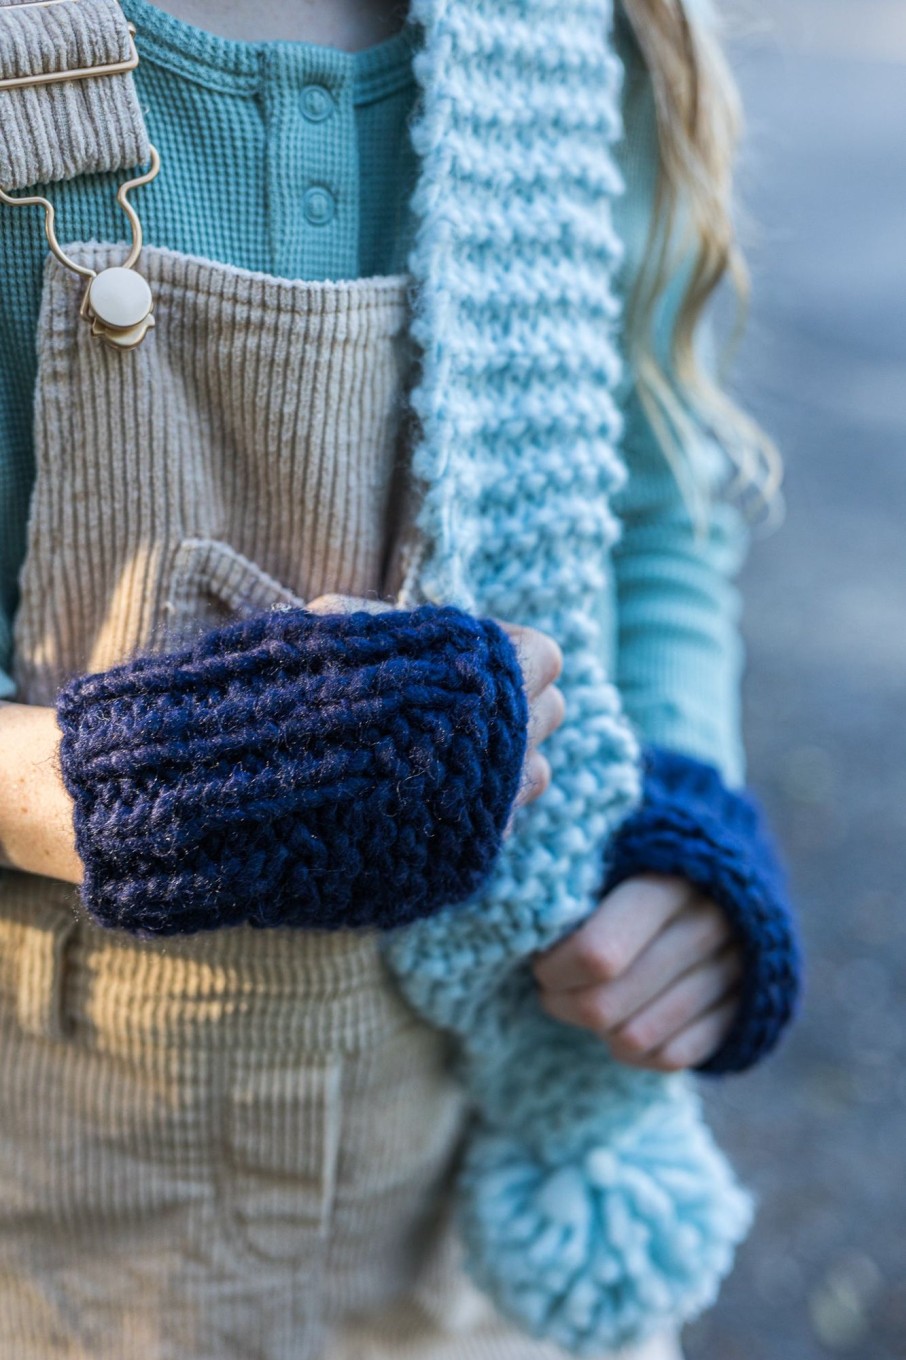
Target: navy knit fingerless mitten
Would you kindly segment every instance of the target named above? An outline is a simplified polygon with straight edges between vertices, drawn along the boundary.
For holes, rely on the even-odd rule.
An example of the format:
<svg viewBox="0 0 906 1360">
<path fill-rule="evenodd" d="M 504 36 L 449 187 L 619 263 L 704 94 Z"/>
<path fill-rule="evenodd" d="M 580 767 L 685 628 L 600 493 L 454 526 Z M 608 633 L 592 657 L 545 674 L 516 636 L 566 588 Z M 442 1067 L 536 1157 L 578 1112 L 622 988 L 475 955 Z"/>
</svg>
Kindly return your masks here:
<svg viewBox="0 0 906 1360">
<path fill-rule="evenodd" d="M 76 677 L 58 694 L 62 775 L 75 804 L 76 846 L 85 866 L 82 899 L 95 921 L 148 937 L 192 932 L 224 926 L 397 927 L 472 895 L 491 871 L 520 782 L 527 741 L 528 708 L 521 669 L 511 639 L 496 622 L 447 605 L 426 604 L 414 610 L 320 615 L 299 608 L 279 609 L 211 631 L 180 652 L 137 659 L 100 674 Z"/>
<path fill-rule="evenodd" d="M 719 1050 L 695 1071 L 714 1075 L 743 1071 L 767 1055 L 797 1011 L 801 987 L 801 947 L 785 884 L 785 872 L 761 811 L 751 792 L 728 789 L 715 765 L 651 744 L 643 747 L 644 796 L 639 808 L 622 823 L 609 846 L 605 893 L 630 876 L 649 871 L 683 875 L 725 909 L 744 947 L 745 967 L 740 1006 L 734 1026 Z"/>
</svg>

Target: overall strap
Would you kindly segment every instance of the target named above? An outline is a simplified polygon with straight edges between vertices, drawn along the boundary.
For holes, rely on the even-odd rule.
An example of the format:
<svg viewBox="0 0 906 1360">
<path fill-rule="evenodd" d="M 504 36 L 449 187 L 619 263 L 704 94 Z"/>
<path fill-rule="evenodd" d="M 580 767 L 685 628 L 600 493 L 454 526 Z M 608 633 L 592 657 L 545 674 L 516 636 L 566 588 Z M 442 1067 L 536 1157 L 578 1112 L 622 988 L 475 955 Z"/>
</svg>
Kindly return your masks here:
<svg viewBox="0 0 906 1360">
<path fill-rule="evenodd" d="M 131 73 L 138 61 L 132 31 L 117 0 L 26 0 L 26 4 L 0 0 L 0 188 L 8 191 L 72 178 L 86 173 L 116 171 L 145 163 L 149 156 L 149 141 Z"/>
<path fill-rule="evenodd" d="M 24 4 L 0 0 L 0 202 L 13 207 L 41 206 L 45 213 L 45 233 L 51 250 L 64 265 L 89 281 L 79 311 L 95 335 L 112 347 L 128 350 L 139 344 L 154 323 L 152 294 L 146 281 L 134 270 L 142 248 L 141 222 L 127 197 L 129 191 L 151 181 L 158 173 L 160 158 L 148 139 L 131 72 L 139 64 L 132 26 L 128 24 L 117 0 L 25 0 Z M 97 172 L 114 172 L 150 159 L 151 169 L 121 185 L 116 198 L 129 219 L 133 244 L 124 262 L 97 275 L 92 268 L 69 257 L 54 233 L 54 205 L 40 194 L 17 196 L 9 191 Z"/>
</svg>

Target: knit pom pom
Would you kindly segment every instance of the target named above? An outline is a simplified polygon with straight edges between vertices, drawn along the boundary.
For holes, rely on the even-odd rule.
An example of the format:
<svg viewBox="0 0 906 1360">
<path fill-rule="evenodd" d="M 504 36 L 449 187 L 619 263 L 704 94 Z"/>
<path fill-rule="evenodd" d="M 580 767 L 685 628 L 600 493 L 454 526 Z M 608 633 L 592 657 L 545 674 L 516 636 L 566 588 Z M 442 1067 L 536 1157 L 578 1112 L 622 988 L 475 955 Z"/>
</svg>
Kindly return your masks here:
<svg viewBox="0 0 906 1360">
<path fill-rule="evenodd" d="M 58 695 L 62 775 L 75 804 L 76 845 L 85 866 L 82 898 L 95 921 L 148 937 L 238 925 L 334 928 L 398 926 L 465 899 L 481 885 L 493 866 L 518 789 L 527 745 L 528 708 L 521 668 L 510 637 L 493 619 L 476 617 L 456 607 L 429 604 L 414 609 L 320 615 L 298 608 L 276 610 L 211 631 L 180 652 L 139 658 L 102 674 L 76 677 Z"/>
<path fill-rule="evenodd" d="M 538 1338 L 549 1341 L 576 1355 L 598 1356 L 690 1320 L 714 1302 L 721 1282 L 730 1271 L 735 1247 L 749 1230 L 754 1208 L 706 1129 L 695 1104 L 687 1100 L 654 1104 L 615 1139 L 610 1132 L 585 1152 L 537 1157 L 519 1137 L 479 1126 L 468 1148 L 460 1179 L 459 1219 L 471 1276 L 493 1299 L 500 1312 Z"/>
</svg>

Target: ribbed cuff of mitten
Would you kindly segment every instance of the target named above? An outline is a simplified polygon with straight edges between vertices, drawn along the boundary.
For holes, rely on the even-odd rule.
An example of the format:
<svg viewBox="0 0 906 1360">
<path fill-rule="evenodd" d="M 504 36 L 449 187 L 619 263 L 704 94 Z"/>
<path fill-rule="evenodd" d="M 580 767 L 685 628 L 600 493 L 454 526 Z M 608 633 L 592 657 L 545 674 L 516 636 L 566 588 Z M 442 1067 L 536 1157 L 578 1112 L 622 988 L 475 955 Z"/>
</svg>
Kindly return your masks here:
<svg viewBox="0 0 906 1360">
<path fill-rule="evenodd" d="M 744 1071 L 772 1051 L 799 1006 L 802 973 L 801 946 L 787 891 L 785 870 L 758 803 L 750 792 L 728 789 L 715 765 L 651 744 L 643 746 L 643 799 L 636 811 L 623 822 L 609 844 L 605 893 L 630 876 L 647 871 L 683 875 L 724 908 L 742 943 L 746 960 L 740 1006 L 734 1026 L 716 1054 L 694 1070 L 713 1075 Z"/>
<path fill-rule="evenodd" d="M 231 926 L 397 927 L 472 895 L 492 869 L 520 782 L 527 742 L 528 707 L 522 671 L 510 638 L 496 622 L 447 605 L 426 604 L 415 609 L 321 615 L 301 609 L 279 609 L 208 632 L 180 652 L 139 658 L 101 674 L 76 677 L 58 694 L 62 775 L 75 804 L 76 846 L 86 868 L 81 896 L 92 918 L 149 937 Z"/>
</svg>

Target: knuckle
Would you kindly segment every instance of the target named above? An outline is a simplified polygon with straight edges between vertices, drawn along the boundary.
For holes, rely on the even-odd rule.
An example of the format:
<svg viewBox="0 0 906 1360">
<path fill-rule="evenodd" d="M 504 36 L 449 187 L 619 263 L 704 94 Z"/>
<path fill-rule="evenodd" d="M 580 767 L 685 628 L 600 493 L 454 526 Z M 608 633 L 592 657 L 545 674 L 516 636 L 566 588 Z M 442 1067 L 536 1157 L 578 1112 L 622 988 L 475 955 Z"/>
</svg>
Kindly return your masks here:
<svg viewBox="0 0 906 1360">
<path fill-rule="evenodd" d="M 564 665 L 564 658 L 562 650 L 559 644 L 553 638 L 549 638 L 549 644 L 552 650 L 552 662 L 553 672 L 551 676 L 551 681 L 553 682 L 559 679 L 562 674 Z"/>
<path fill-rule="evenodd" d="M 551 684 L 557 680 L 562 673 L 563 665 L 563 654 L 559 645 L 552 636 L 539 630 L 535 630 L 536 653 L 540 673 L 545 684 Z"/>
<path fill-rule="evenodd" d="M 613 982 L 622 972 L 622 961 L 618 950 L 613 942 L 600 940 L 590 935 L 584 937 L 580 934 L 576 939 L 577 959 L 584 973 L 599 982 Z"/>
<path fill-rule="evenodd" d="M 691 1060 L 686 1054 L 682 1046 L 668 1046 L 657 1055 L 657 1065 L 660 1070 L 671 1072 L 679 1071 L 691 1065 Z"/>
<path fill-rule="evenodd" d="M 615 1027 L 619 1018 L 618 1008 L 613 998 L 606 991 L 598 991 L 591 1006 L 596 1028 L 601 1032 L 609 1034 Z"/>
<path fill-rule="evenodd" d="M 545 792 L 551 781 L 551 768 L 545 757 L 535 750 L 531 750 L 525 760 L 523 779 L 518 800 L 520 804 L 531 802 Z"/>
<path fill-rule="evenodd" d="M 636 1056 L 641 1056 L 653 1047 L 657 1037 L 653 1032 L 651 1026 L 644 1021 L 632 1021 L 619 1031 L 618 1039 L 621 1048 L 631 1055 Z"/>
<path fill-rule="evenodd" d="M 676 999 L 662 1003 L 659 1020 L 661 1027 L 668 1035 L 682 1028 L 694 1018 L 694 1010 L 689 1001 L 681 995 L 677 995 Z"/>
<path fill-rule="evenodd" d="M 558 701 L 559 691 L 550 687 L 543 692 L 543 698 L 533 709 L 533 716 L 532 727 L 536 734 L 536 740 L 541 741 L 550 735 L 562 722 L 565 710 L 565 704 L 561 696 Z"/>
<path fill-rule="evenodd" d="M 565 697 L 562 691 L 559 687 L 553 686 L 551 690 L 553 702 L 552 731 L 561 725 L 566 715 L 566 702 Z"/>
<path fill-rule="evenodd" d="M 711 918 L 702 928 L 700 938 L 701 952 L 703 956 L 713 954 L 725 946 L 728 941 L 728 934 L 724 923 L 719 919 Z"/>
<path fill-rule="evenodd" d="M 576 1013 L 582 1026 L 593 1031 L 602 1037 L 608 1034 L 611 1028 L 607 1014 L 607 1007 L 595 991 L 591 990 L 588 994 L 582 995 L 575 1001 Z"/>
<path fill-rule="evenodd" d="M 697 922 L 699 937 L 704 947 L 714 949 L 725 943 L 729 938 L 731 933 L 729 923 L 726 914 L 721 907 L 709 901 L 700 910 Z"/>
<path fill-rule="evenodd" d="M 551 780 L 551 767 L 546 757 L 537 752 L 533 752 L 531 757 L 532 779 L 536 797 L 549 787 Z"/>
</svg>

